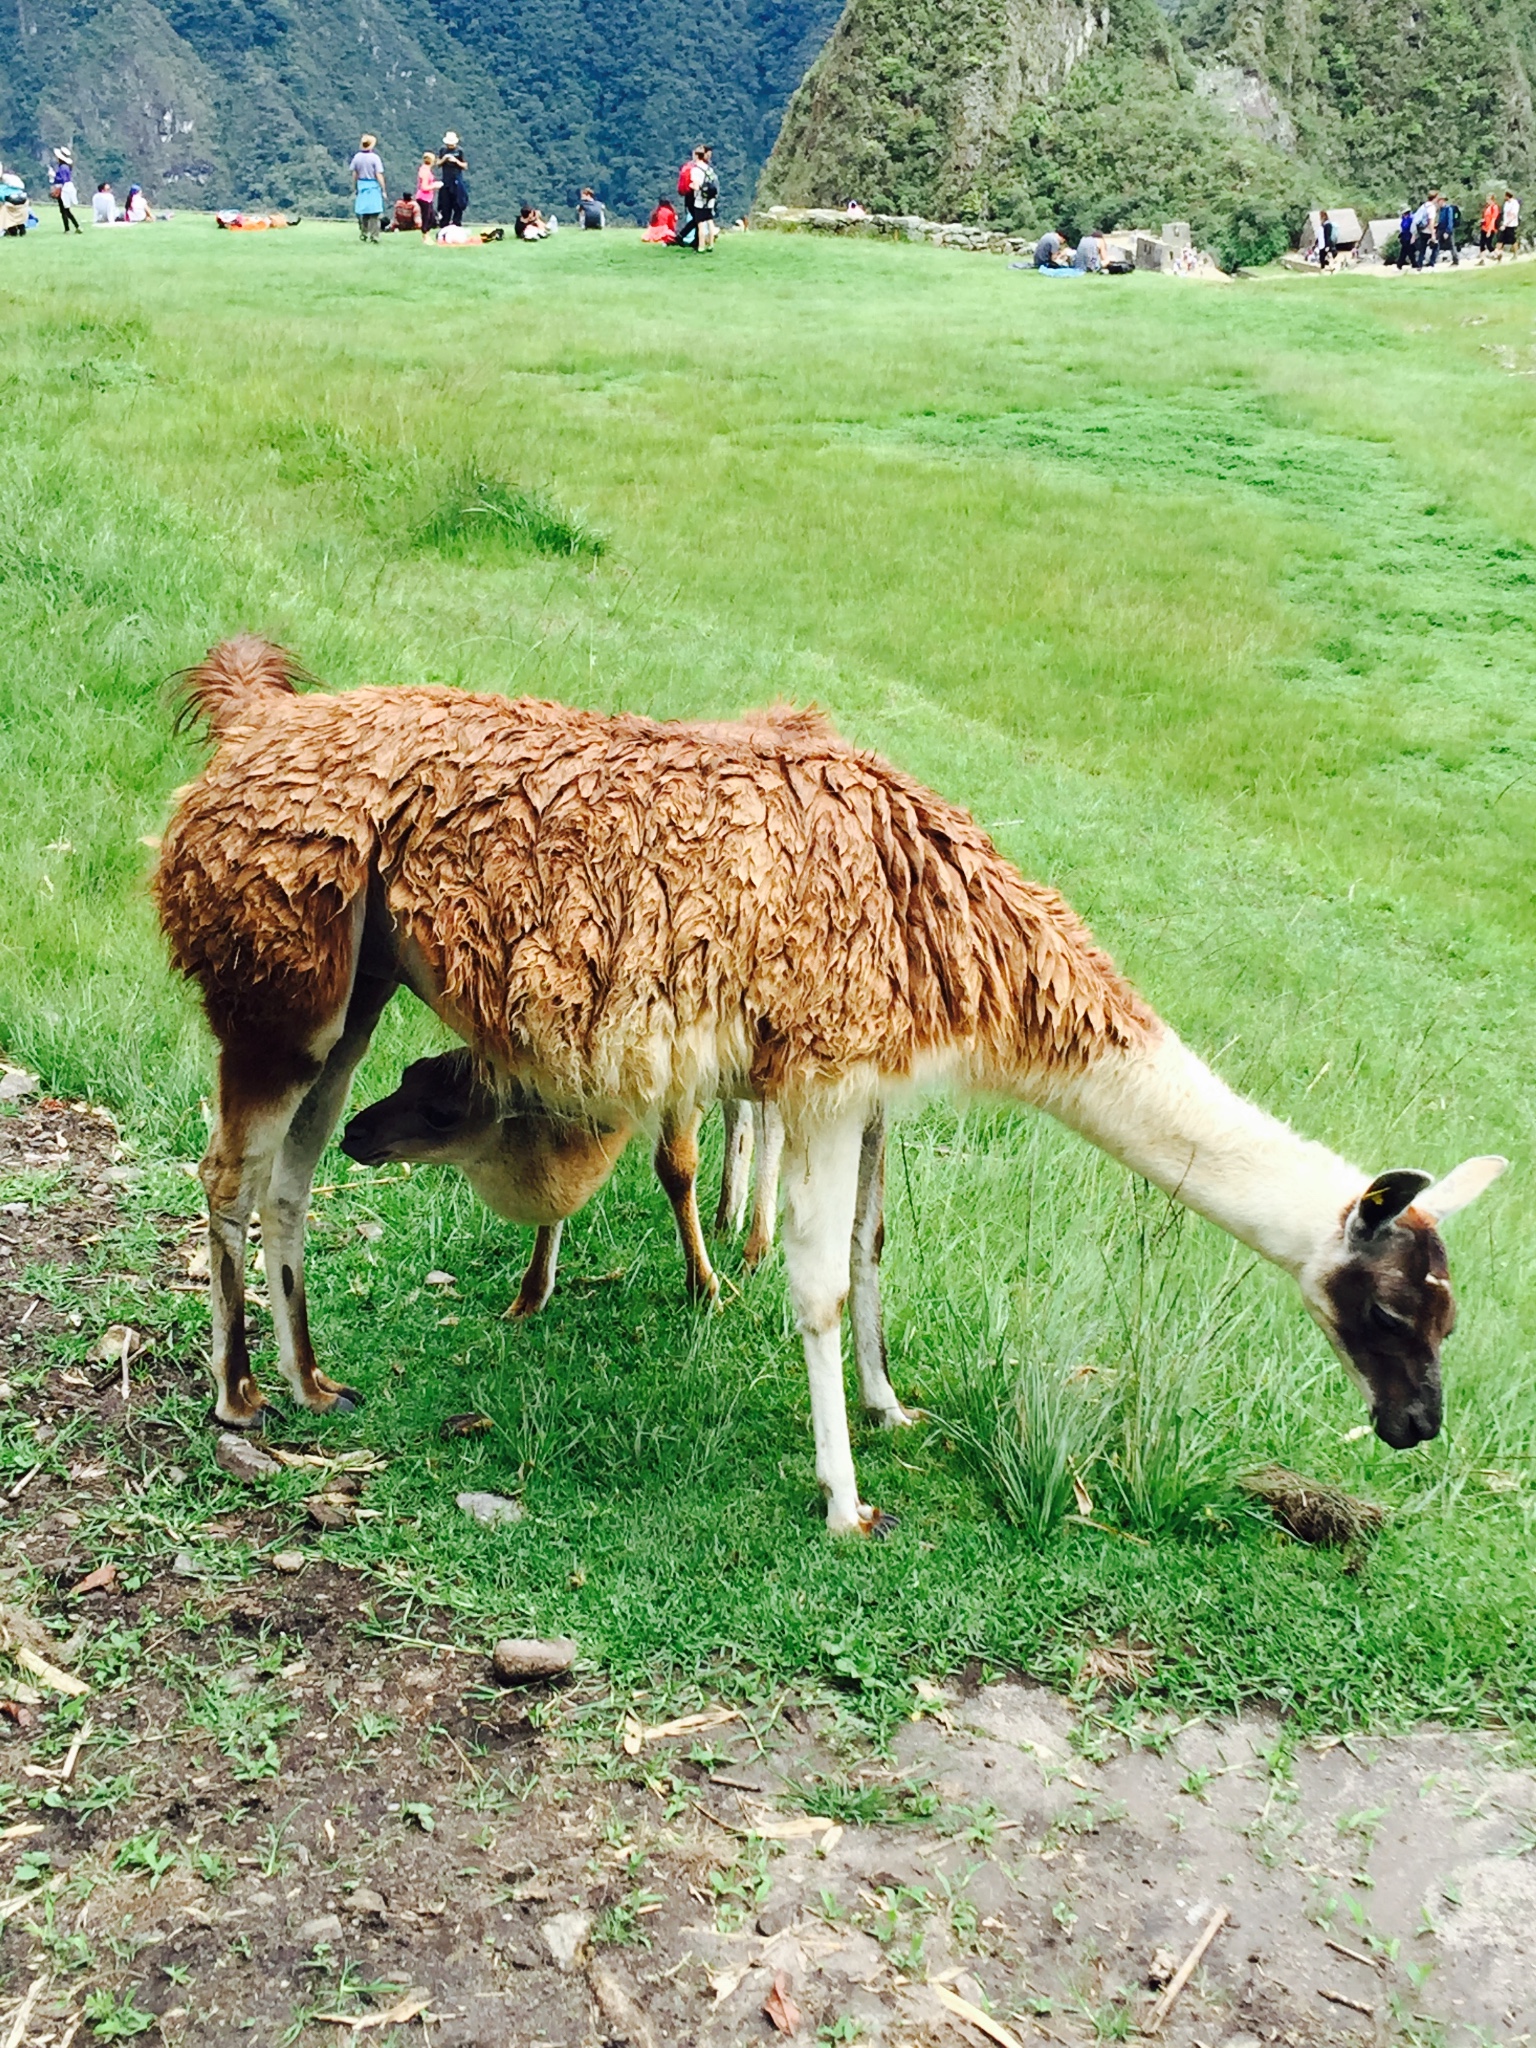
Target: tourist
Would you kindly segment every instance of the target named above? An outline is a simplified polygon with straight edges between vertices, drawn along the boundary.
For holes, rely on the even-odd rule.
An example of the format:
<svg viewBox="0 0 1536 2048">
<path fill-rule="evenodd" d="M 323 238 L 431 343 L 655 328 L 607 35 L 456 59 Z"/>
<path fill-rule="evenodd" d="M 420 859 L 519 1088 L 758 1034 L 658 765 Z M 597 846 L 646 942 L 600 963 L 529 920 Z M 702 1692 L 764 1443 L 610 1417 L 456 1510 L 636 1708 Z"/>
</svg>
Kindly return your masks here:
<svg viewBox="0 0 1536 2048">
<path fill-rule="evenodd" d="M 1410 265 L 1412 255 L 1414 234 L 1413 224 L 1414 212 L 1411 200 L 1405 204 L 1400 216 L 1399 225 L 1399 244 L 1397 256 L 1397 267 L 1400 271 Z"/>
<path fill-rule="evenodd" d="M 1479 261 L 1492 259 L 1496 253 L 1501 209 L 1496 194 L 1490 192 L 1481 214 L 1479 224 Z"/>
<path fill-rule="evenodd" d="M 1326 209 L 1320 211 L 1313 254 L 1321 270 L 1326 271 L 1332 268 L 1337 254 L 1337 232 Z"/>
<path fill-rule="evenodd" d="M 74 179 L 71 150 L 60 148 L 53 151 L 55 162 L 51 176 L 51 189 L 60 213 L 63 230 L 66 234 L 72 229 L 77 233 L 83 232 L 73 210 L 77 202 L 77 194 Z"/>
<path fill-rule="evenodd" d="M 1423 270 L 1427 254 L 1432 258 L 1436 195 L 1432 195 L 1415 209 L 1412 219 L 1413 243 L 1413 267 L 1417 270 Z"/>
<path fill-rule="evenodd" d="M 1436 254 L 1448 252 L 1454 267 L 1459 267 L 1459 255 L 1456 238 L 1456 233 L 1459 220 L 1459 210 L 1449 198 L 1441 194 L 1436 213 Z"/>
<path fill-rule="evenodd" d="M 152 221 L 153 215 L 141 187 L 137 184 L 131 184 L 127 195 L 122 216 L 124 221 L 130 224 L 142 224 Z"/>
<path fill-rule="evenodd" d="M 350 168 L 354 189 L 354 209 L 361 241 L 378 243 L 385 202 L 385 174 L 374 135 L 366 133 L 361 136 L 360 147 L 351 160 Z"/>
<path fill-rule="evenodd" d="M 520 240 L 533 241 L 546 238 L 550 231 L 549 226 L 536 208 L 526 203 L 521 209 L 514 226 L 515 237 Z"/>
<path fill-rule="evenodd" d="M 719 193 L 719 186 L 713 163 L 711 146 L 704 146 L 700 159 L 700 175 L 695 182 L 697 230 L 697 247 L 701 250 L 712 250 L 718 238 L 717 204 Z"/>
<path fill-rule="evenodd" d="M 1064 228 L 1052 228 L 1040 237 L 1035 246 L 1033 254 L 1034 267 L 1038 270 L 1046 271 L 1069 264 L 1073 254 Z"/>
<path fill-rule="evenodd" d="M 116 201 L 110 183 L 103 182 L 98 187 L 93 197 L 92 208 L 94 225 L 109 225 L 114 223 L 117 215 Z"/>
<path fill-rule="evenodd" d="M 668 244 L 677 238 L 677 213 L 669 198 L 662 196 L 654 210 L 641 239 L 646 242 Z"/>
<path fill-rule="evenodd" d="M 592 187 L 582 188 L 577 210 L 579 227 L 584 230 L 602 230 L 605 225 L 605 210 L 602 203 L 595 197 Z"/>
<path fill-rule="evenodd" d="M 1501 211 L 1498 260 L 1502 261 L 1506 250 L 1513 258 L 1518 252 L 1518 242 L 1520 215 L 1520 202 L 1512 190 L 1507 189 Z"/>
<path fill-rule="evenodd" d="M 434 174 L 436 162 L 435 154 L 429 150 L 424 152 L 417 170 L 414 196 L 418 210 L 423 235 L 428 235 L 435 225 L 435 201 L 437 189 L 437 181 Z"/>
<path fill-rule="evenodd" d="M 441 225 L 462 226 L 468 201 L 467 162 L 456 133 L 450 130 L 444 137 L 438 160 L 441 182 L 437 200 L 437 218 Z"/>
<path fill-rule="evenodd" d="M 391 227 L 395 233 L 421 232 L 421 218 L 420 209 L 412 192 L 404 191 L 393 208 Z"/>
<path fill-rule="evenodd" d="M 866 209 L 858 199 L 850 198 L 846 205 L 847 216 L 854 219 L 866 219 L 870 217 Z"/>
<path fill-rule="evenodd" d="M 1072 259 L 1072 268 L 1084 274 L 1105 272 L 1107 261 L 1107 244 L 1102 235 L 1094 230 L 1083 236 Z"/>
</svg>

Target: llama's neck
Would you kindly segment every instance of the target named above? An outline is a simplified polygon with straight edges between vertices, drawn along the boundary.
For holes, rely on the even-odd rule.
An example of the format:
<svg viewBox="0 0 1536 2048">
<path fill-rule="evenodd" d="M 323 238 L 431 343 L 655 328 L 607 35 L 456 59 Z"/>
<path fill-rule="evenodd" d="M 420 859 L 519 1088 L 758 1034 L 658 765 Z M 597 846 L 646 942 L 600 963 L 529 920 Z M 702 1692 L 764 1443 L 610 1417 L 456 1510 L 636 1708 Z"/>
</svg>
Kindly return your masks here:
<svg viewBox="0 0 1536 2048">
<path fill-rule="evenodd" d="M 1370 1178 L 1320 1144 L 1308 1141 L 1230 1088 L 1160 1024 L 1141 1046 L 1104 1055 L 1078 1074 L 1052 1080 L 1034 1100 L 1106 1152 L 1264 1256 L 1298 1276 L 1337 1230 L 1343 1211 Z"/>
</svg>

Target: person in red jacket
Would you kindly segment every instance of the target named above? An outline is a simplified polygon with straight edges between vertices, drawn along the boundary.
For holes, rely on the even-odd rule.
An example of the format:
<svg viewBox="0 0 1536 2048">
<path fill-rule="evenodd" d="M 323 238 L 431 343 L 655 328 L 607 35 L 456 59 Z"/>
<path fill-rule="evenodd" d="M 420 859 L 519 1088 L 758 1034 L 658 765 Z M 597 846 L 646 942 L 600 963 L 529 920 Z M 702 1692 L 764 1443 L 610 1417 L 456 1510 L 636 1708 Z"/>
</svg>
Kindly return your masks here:
<svg viewBox="0 0 1536 2048">
<path fill-rule="evenodd" d="M 677 238 L 677 211 L 668 198 L 663 197 L 653 211 L 647 227 L 642 236 L 643 241 L 657 243 L 671 243 Z"/>
</svg>

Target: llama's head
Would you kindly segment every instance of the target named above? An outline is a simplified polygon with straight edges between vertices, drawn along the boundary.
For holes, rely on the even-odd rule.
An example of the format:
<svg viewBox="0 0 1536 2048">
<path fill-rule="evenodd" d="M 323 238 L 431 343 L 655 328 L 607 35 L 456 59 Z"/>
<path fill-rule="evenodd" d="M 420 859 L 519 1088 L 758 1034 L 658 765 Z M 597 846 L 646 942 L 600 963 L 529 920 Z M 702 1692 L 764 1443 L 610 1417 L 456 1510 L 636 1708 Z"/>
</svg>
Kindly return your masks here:
<svg viewBox="0 0 1536 2048">
<path fill-rule="evenodd" d="M 478 1078 L 472 1058 L 467 1051 L 457 1050 L 410 1063 L 393 1093 L 356 1114 L 347 1125 L 339 1147 L 350 1158 L 369 1167 L 394 1162 L 460 1164 L 478 1155 L 497 1128 L 500 1110 L 495 1094 Z"/>
<path fill-rule="evenodd" d="M 1328 1336 L 1369 1402 L 1375 1433 L 1393 1449 L 1407 1449 L 1438 1434 L 1442 1417 L 1440 1349 L 1455 1323 L 1455 1306 L 1439 1224 L 1475 1199 L 1504 1170 L 1507 1160 L 1491 1156 L 1470 1159 L 1437 1183 L 1427 1172 L 1400 1168 L 1378 1175 L 1344 1213 L 1334 1234 L 1300 1278 L 1308 1308 Z"/>
</svg>

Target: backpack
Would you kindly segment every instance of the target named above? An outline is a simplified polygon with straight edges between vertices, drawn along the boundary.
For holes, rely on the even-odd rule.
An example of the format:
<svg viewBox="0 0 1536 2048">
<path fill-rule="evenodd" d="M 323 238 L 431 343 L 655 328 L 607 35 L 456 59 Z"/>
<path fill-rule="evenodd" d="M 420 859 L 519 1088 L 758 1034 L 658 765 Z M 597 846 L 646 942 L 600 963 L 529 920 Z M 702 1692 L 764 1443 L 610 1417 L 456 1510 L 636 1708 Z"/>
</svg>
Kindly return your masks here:
<svg viewBox="0 0 1536 2048">
<path fill-rule="evenodd" d="M 686 198 L 692 192 L 692 181 L 693 161 L 689 160 L 683 164 L 679 172 L 677 182 L 677 191 L 679 195 Z"/>
</svg>

